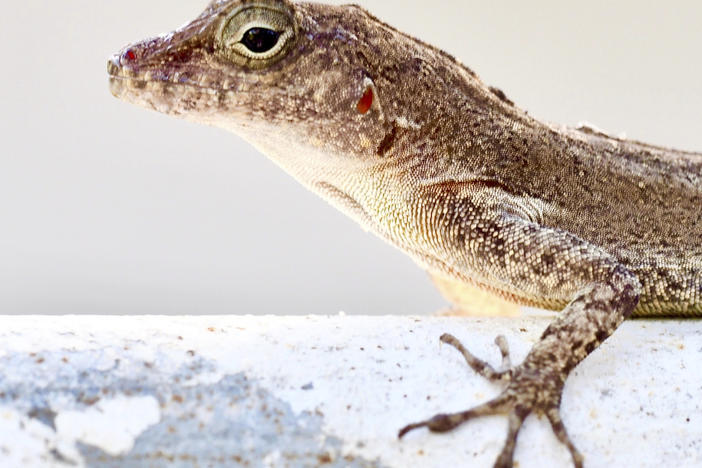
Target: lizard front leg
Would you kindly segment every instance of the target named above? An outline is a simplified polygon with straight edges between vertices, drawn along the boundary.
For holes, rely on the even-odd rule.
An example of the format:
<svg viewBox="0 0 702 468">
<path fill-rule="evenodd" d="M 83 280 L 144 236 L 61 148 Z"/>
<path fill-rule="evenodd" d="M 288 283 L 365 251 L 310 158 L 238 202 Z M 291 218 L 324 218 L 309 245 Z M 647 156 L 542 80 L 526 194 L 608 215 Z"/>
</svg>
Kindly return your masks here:
<svg viewBox="0 0 702 468">
<path fill-rule="evenodd" d="M 568 436 L 559 413 L 562 390 L 569 372 L 610 335 L 632 313 L 639 299 L 640 284 L 636 276 L 610 256 L 582 240 L 565 232 L 541 226 L 510 214 L 485 213 L 478 215 L 481 221 L 469 220 L 473 226 L 481 225 L 466 239 L 467 263 L 484 265 L 479 273 L 493 282 L 533 297 L 541 296 L 549 300 L 559 300 L 569 295 L 571 299 L 558 318 L 550 324 L 523 362 L 515 367 L 498 371 L 475 357 L 453 336 L 446 334 L 440 340 L 450 344 L 463 354 L 469 366 L 479 374 L 491 380 L 507 382 L 507 388 L 495 399 L 463 412 L 437 415 L 425 421 L 408 425 L 399 432 L 400 437 L 417 428 L 425 427 L 434 432 L 448 431 L 475 417 L 493 414 L 509 414 L 509 426 L 506 442 L 495 463 L 495 467 L 511 467 L 518 434 L 525 419 L 530 413 L 543 414 L 548 418 L 557 437 L 569 449 L 576 467 L 582 467 L 583 459 Z M 505 339 L 499 336 L 498 341 L 505 363 L 509 362 Z"/>
</svg>

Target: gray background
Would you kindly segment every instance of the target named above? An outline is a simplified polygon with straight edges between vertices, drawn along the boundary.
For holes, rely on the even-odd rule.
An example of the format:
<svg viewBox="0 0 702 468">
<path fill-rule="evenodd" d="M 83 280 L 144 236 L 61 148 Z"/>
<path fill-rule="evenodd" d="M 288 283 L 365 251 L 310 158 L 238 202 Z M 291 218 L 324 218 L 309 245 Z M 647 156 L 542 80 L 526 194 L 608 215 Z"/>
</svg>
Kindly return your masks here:
<svg viewBox="0 0 702 468">
<path fill-rule="evenodd" d="M 105 65 L 107 57 L 127 43 L 176 27 L 202 11 L 206 1 L 143 0 L 50 2 L 33 0 L 4 3 L 0 23 L 3 48 L 0 81 L 3 150 L 0 154 L 0 313 L 337 313 L 431 313 L 444 304 L 423 272 L 401 253 L 363 231 L 309 192 L 234 135 L 162 116 L 115 100 L 108 92 Z M 596 1 L 582 2 L 386 1 L 358 1 L 382 19 L 454 54 L 476 71 L 487 83 L 501 87 L 517 104 L 543 120 L 572 124 L 585 119 L 607 130 L 654 143 L 702 151 L 702 2 Z"/>
</svg>

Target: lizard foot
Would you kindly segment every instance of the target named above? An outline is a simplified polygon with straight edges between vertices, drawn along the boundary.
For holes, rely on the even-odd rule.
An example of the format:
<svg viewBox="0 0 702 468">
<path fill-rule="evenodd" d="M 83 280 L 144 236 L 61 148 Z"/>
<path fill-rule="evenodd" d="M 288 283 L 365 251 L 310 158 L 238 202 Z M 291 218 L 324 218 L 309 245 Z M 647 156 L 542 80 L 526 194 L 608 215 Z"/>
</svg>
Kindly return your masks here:
<svg viewBox="0 0 702 468">
<path fill-rule="evenodd" d="M 444 334 L 440 340 L 454 347 L 464 356 L 469 366 L 488 380 L 509 382 L 507 388 L 496 398 L 466 411 L 448 414 L 439 414 L 427 420 L 408 425 L 399 431 L 399 438 L 416 429 L 425 427 L 434 432 L 447 432 L 474 418 L 497 414 L 509 414 L 508 435 L 502 451 L 496 461 L 494 467 L 513 467 L 513 456 L 518 434 L 527 416 L 532 412 L 545 415 L 550 422 L 555 435 L 569 450 L 576 468 L 583 468 L 583 458 L 570 439 L 561 418 L 559 410 L 562 390 L 565 379 L 552 365 L 537 366 L 535 362 L 528 359 L 521 366 L 511 367 L 506 339 L 502 336 L 498 336 L 495 341 L 501 352 L 503 361 L 501 370 L 495 370 L 487 363 L 475 357 L 452 335 Z"/>
</svg>

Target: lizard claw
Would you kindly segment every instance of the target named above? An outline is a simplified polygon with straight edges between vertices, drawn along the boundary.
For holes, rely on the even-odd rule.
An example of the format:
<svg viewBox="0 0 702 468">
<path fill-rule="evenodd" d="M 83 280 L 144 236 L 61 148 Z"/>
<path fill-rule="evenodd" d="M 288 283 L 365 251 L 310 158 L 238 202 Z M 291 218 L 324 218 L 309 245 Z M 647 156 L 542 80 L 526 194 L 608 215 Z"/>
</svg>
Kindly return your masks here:
<svg viewBox="0 0 702 468">
<path fill-rule="evenodd" d="M 528 368 L 523 365 L 511 368 L 506 338 L 498 336 L 495 342 L 500 349 L 503 360 L 502 370 L 497 371 L 488 364 L 474 356 L 452 335 L 443 334 L 440 341 L 451 345 L 461 352 L 469 366 L 482 376 L 492 381 L 509 381 L 507 388 L 496 398 L 466 411 L 447 414 L 438 414 L 427 420 L 405 426 L 399 432 L 398 437 L 401 438 L 411 431 L 424 427 L 433 432 L 447 432 L 474 418 L 497 414 L 509 414 L 508 434 L 503 448 L 494 465 L 497 468 L 513 467 L 513 459 L 517 438 L 526 417 L 533 412 L 546 415 L 558 440 L 569 449 L 575 468 L 583 468 L 583 458 L 569 437 L 560 416 L 559 408 L 563 383 L 562 379 L 556 378 L 547 373 L 540 373 L 530 365 Z"/>
</svg>

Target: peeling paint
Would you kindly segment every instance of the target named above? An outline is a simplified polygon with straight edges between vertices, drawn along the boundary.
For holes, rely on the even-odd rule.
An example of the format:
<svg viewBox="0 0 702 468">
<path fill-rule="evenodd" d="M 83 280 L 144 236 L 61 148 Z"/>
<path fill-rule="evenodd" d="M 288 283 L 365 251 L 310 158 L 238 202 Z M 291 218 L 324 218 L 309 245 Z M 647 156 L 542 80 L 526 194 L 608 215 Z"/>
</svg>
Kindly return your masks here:
<svg viewBox="0 0 702 468">
<path fill-rule="evenodd" d="M 159 422 L 160 418 L 160 411 L 158 402 L 153 396 L 137 397 L 128 397 L 120 396 L 112 399 L 101 400 L 91 407 L 83 411 L 65 411 L 58 413 L 55 419 L 56 431 L 61 435 L 99 448 L 114 457 L 128 452 L 133 448 L 136 438 L 147 428 Z"/>
<path fill-rule="evenodd" d="M 28 468 L 55 467 L 69 467 L 79 468 L 84 467 L 82 457 L 73 441 L 65 439 L 58 435 L 48 426 L 9 407 L 0 407 L 0 466 L 11 468 L 17 467 Z"/>
</svg>

